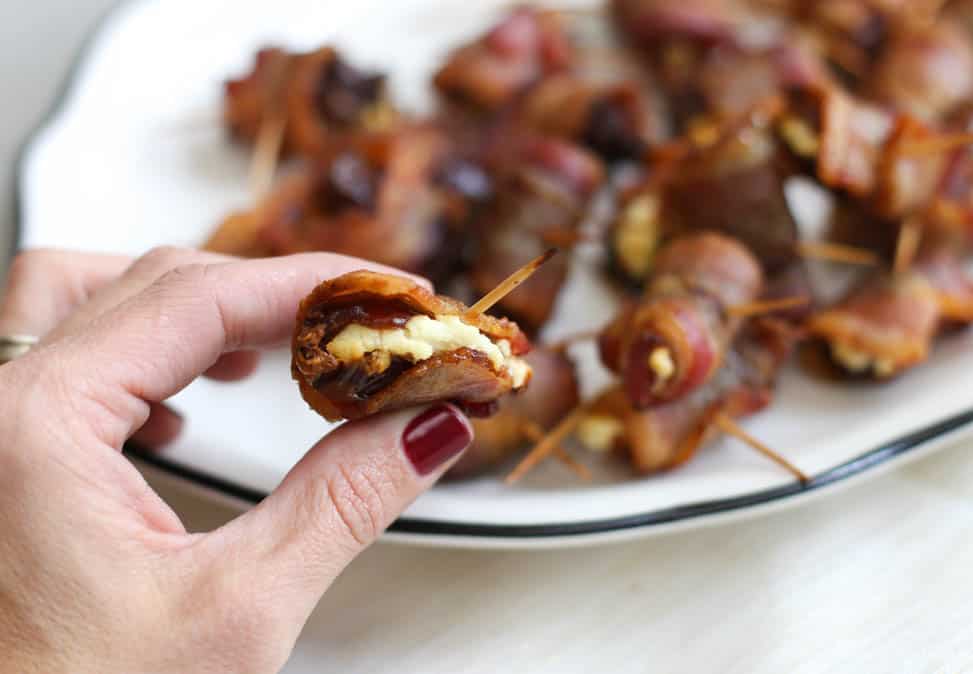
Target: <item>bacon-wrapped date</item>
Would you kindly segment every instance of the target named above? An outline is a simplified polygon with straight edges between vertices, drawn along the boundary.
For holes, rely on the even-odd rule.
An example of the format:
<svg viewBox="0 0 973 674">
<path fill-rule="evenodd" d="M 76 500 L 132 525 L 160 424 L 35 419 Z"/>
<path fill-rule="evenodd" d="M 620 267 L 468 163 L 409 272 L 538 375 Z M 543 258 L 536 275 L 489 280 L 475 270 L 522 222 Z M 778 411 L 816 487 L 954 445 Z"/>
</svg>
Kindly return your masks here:
<svg viewBox="0 0 973 674">
<path fill-rule="evenodd" d="M 603 330 L 599 338 L 600 355 L 607 368 L 621 375 L 623 388 L 632 405 L 638 409 L 679 398 L 698 388 L 711 378 L 723 363 L 726 352 L 743 322 L 727 311 L 731 306 L 754 301 L 762 292 L 764 279 L 759 263 L 743 245 L 723 235 L 707 232 L 676 239 L 661 249 L 657 256 L 652 276 L 642 300 L 630 306 Z"/>
<path fill-rule="evenodd" d="M 671 173 L 673 177 L 664 185 L 664 216 L 677 231 L 687 232 L 713 230 L 732 236 L 749 248 L 760 261 L 768 278 L 800 264 L 794 249 L 800 235 L 784 193 L 784 183 L 789 167 L 782 162 L 780 148 L 771 127 L 772 117 L 761 112 L 754 112 L 724 130 L 715 143 L 691 151 Z"/>
<path fill-rule="evenodd" d="M 613 82 L 599 82 L 571 72 L 547 77 L 529 91 L 520 105 L 520 121 L 540 133 L 566 138 L 589 148 L 608 160 L 639 159 L 650 144 L 660 139 L 664 131 L 657 114 L 637 80 L 620 80 Z"/>
<path fill-rule="evenodd" d="M 432 125 L 403 126 L 391 133 L 364 135 L 344 140 L 329 157 L 308 164 L 282 179 L 273 192 L 249 212 L 231 216 L 211 239 L 206 248 L 224 253 L 278 255 L 307 251 L 323 250 L 361 257 L 438 279 L 451 269 L 460 246 L 456 245 L 478 201 L 489 195 L 489 183 L 486 173 L 455 155 L 446 136 Z"/>
<path fill-rule="evenodd" d="M 588 203 L 603 180 L 604 170 L 600 161 L 585 150 L 562 140 L 547 138 L 533 138 L 511 153 L 500 170 L 496 196 L 481 218 L 479 226 L 479 251 L 470 275 L 472 286 L 480 295 L 484 294 L 513 272 L 549 248 L 545 234 L 569 234 L 575 231 L 583 218 Z M 543 266 L 527 281 L 498 304 L 499 311 L 518 320 L 531 332 L 538 330 L 549 318 L 568 271 L 568 256 L 558 256 Z"/>
<path fill-rule="evenodd" d="M 969 35 L 953 21 L 942 19 L 929 24 L 895 32 L 869 75 L 866 91 L 874 99 L 890 106 L 897 111 L 927 122 L 939 121 L 959 104 L 973 97 L 973 44 Z"/>
<path fill-rule="evenodd" d="M 946 249 L 925 251 L 908 271 L 897 275 L 883 273 L 876 275 L 854 290 L 839 304 L 812 317 L 808 323 L 809 333 L 827 343 L 835 363 L 850 372 L 883 379 L 892 377 L 925 360 L 930 352 L 932 341 L 944 324 L 973 322 L 973 284 L 967 276 L 955 254 Z"/>
<path fill-rule="evenodd" d="M 652 267 L 653 255 L 666 238 L 707 230 L 717 231 L 737 239 L 751 250 L 760 261 L 768 280 L 768 298 L 811 294 L 804 264 L 797 254 L 798 228 L 784 194 L 784 182 L 791 169 L 783 157 L 771 127 L 772 115 L 753 111 L 718 131 L 718 137 L 705 145 L 694 147 L 671 161 L 656 161 L 650 175 L 640 184 L 622 193 L 620 207 L 610 229 L 609 250 L 616 271 L 627 280 L 643 285 Z"/>
<path fill-rule="evenodd" d="M 612 389 L 596 402 L 576 431 L 581 444 L 598 451 L 613 450 L 627 455 L 635 471 L 646 474 L 674 468 L 689 460 L 702 446 L 717 434 L 712 424 L 716 416 L 742 417 L 758 412 L 770 404 L 777 373 L 782 363 L 790 353 L 797 333 L 786 324 L 770 320 L 759 320 L 750 324 L 728 352 L 725 363 L 712 379 L 683 398 L 641 410 L 632 406 L 628 396 L 621 388 Z"/>
<path fill-rule="evenodd" d="M 842 191 L 865 216 L 894 236 L 896 223 L 911 216 L 938 236 L 949 236 L 969 245 L 973 231 L 973 201 L 970 197 L 973 158 L 965 148 L 936 150 L 936 143 L 949 140 L 952 131 L 968 132 L 969 113 L 962 105 L 935 128 L 909 115 L 895 115 L 834 88 L 794 97 L 791 108 L 778 123 L 778 129 L 787 146 L 797 155 L 817 162 L 815 175 L 824 185 Z M 922 150 L 923 146 L 933 147 L 932 151 Z"/>
<path fill-rule="evenodd" d="M 359 270 L 322 283 L 300 303 L 292 345 L 292 374 L 308 404 L 328 420 L 355 419 L 373 414 L 440 401 L 454 401 L 472 415 L 492 413 L 498 400 L 509 392 L 525 388 L 531 377 L 531 368 L 521 357 L 529 350 L 529 342 L 514 322 L 469 312 L 466 306 L 448 297 L 437 296 L 407 278 Z"/>
<path fill-rule="evenodd" d="M 555 13 L 524 7 L 514 10 L 483 36 L 453 52 L 434 78 L 436 88 L 449 98 L 489 112 L 494 112 L 509 104 L 520 94 L 544 76 L 566 69 L 572 63 L 573 49 L 559 18 Z"/>
<path fill-rule="evenodd" d="M 531 440 L 528 426 L 547 431 L 579 404 L 578 384 L 573 363 L 563 352 L 536 347 L 523 358 L 532 369 L 530 385 L 525 391 L 501 399 L 496 413 L 488 418 L 475 418 L 471 421 L 475 431 L 475 441 L 446 475 L 451 478 L 462 479 L 472 477 L 502 462 Z"/>
<path fill-rule="evenodd" d="M 324 47 L 315 51 L 303 54 L 291 53 L 279 48 L 267 48 L 258 52 L 253 70 L 244 77 L 226 83 L 224 105 L 224 121 L 233 136 L 246 142 L 254 142 L 263 126 L 273 115 L 284 121 L 284 153 L 315 157 L 326 151 L 334 134 L 358 130 L 382 130 L 388 128 L 397 116 L 385 95 L 384 75 L 361 71 L 345 62 L 333 48 Z"/>
<path fill-rule="evenodd" d="M 654 70 L 667 93 L 676 128 L 687 129 L 700 118 L 725 119 L 737 117 L 768 96 L 782 93 L 789 88 L 810 86 L 829 81 L 830 73 L 811 43 L 764 7 L 758 9 L 743 2 L 720 0 L 615 0 L 613 10 L 619 27 L 633 43 L 648 52 Z"/>
</svg>

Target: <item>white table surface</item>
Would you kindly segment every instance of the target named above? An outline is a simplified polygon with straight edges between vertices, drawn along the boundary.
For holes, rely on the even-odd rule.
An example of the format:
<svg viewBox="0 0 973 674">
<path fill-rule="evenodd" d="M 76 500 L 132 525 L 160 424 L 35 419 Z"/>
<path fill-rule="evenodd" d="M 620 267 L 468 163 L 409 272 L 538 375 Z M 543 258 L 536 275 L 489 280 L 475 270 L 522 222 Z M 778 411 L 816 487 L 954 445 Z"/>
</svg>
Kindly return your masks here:
<svg viewBox="0 0 973 674">
<path fill-rule="evenodd" d="M 426 673 L 493 672 L 973 672 L 973 443 L 969 442 L 814 503 L 740 524 L 594 549 L 540 552 L 468 552 L 379 545 L 368 551 L 342 576 L 315 612 L 285 673 L 364 672 Z M 85 35 L 113 0 L 1 0 L 0 19 L 0 186 L 11 186 L 16 149 L 53 100 Z M 208 530 L 227 520 L 234 513 L 157 479 L 155 483 L 192 530 Z M 0 191 L 0 251 L 11 234 L 12 193 Z"/>
</svg>

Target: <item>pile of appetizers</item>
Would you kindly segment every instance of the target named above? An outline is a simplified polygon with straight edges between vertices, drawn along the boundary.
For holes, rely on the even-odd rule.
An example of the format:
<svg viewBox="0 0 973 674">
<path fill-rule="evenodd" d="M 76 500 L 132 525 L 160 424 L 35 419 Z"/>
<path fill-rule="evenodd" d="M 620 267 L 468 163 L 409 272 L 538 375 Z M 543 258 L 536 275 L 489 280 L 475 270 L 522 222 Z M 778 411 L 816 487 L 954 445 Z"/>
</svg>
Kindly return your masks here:
<svg viewBox="0 0 973 674">
<path fill-rule="evenodd" d="M 476 443 L 451 473 L 456 479 L 481 474 L 527 452 L 507 478 L 514 482 L 547 457 L 559 459 L 584 478 L 588 473 L 578 447 L 617 454 L 641 474 L 676 468 L 719 434 L 735 434 L 805 481 L 801 470 L 745 432 L 735 421 L 772 405 L 777 374 L 799 347 L 816 349 L 843 376 L 887 380 L 923 363 L 943 331 L 973 321 L 973 284 L 964 271 L 973 240 L 973 6 L 970 0 L 614 0 L 594 11 L 563 11 L 526 6 L 513 8 L 471 43 L 456 46 L 431 79 L 439 102 L 435 113 L 420 117 L 398 108 L 387 92 L 385 75 L 357 68 L 351 56 L 326 46 L 309 53 L 263 48 L 249 73 L 226 84 L 223 119 L 233 140 L 253 146 L 254 207 L 227 217 L 205 247 L 234 255 L 265 256 L 322 250 L 357 256 L 427 277 L 459 299 L 434 294 L 406 277 L 361 271 L 322 283 L 301 305 L 293 343 L 293 374 L 310 406 L 329 420 L 350 419 L 437 401 L 453 401 L 474 418 Z M 538 339 L 558 300 L 579 245 L 603 246 L 606 274 L 623 300 L 619 314 L 596 333 L 575 336 L 596 341 L 602 364 L 615 375 L 614 385 L 584 403 L 566 343 L 545 344 Z M 785 188 L 794 179 L 812 181 L 833 200 L 830 222 L 822 237 L 804 240 Z M 808 267 L 821 264 L 854 267 L 859 277 L 837 300 L 819 292 Z M 588 227 L 593 205 L 608 202 L 611 215 Z"/>
</svg>

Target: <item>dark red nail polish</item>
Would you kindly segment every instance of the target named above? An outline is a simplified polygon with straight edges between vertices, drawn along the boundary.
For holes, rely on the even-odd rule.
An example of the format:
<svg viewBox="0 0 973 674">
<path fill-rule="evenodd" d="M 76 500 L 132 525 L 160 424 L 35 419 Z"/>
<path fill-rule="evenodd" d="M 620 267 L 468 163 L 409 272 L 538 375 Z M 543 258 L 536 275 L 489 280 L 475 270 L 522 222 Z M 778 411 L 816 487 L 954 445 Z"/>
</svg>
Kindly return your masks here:
<svg viewBox="0 0 973 674">
<path fill-rule="evenodd" d="M 445 404 L 427 410 L 411 421 L 404 431 L 402 438 L 404 450 L 418 473 L 422 475 L 428 474 L 467 448 L 472 441 L 473 437 L 468 425 L 460 416 L 456 409 Z"/>
</svg>

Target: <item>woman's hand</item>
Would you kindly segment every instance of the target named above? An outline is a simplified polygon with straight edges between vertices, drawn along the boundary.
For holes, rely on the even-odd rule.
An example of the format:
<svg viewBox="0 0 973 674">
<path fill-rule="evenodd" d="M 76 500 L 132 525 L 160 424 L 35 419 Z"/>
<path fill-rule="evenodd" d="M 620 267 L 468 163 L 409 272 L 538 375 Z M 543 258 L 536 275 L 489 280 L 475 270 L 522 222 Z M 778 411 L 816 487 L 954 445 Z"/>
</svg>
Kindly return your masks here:
<svg viewBox="0 0 973 674">
<path fill-rule="evenodd" d="M 345 426 L 316 444 L 263 503 L 215 532 L 192 535 L 119 451 L 132 435 L 148 446 L 164 443 L 178 433 L 181 421 L 163 402 L 202 374 L 224 380 L 239 379 L 254 370 L 257 349 L 285 342 L 291 332 L 298 301 L 323 279 L 373 265 L 338 255 L 314 254 L 242 262 L 191 250 L 159 249 L 139 259 L 48 251 L 28 252 L 15 260 L 0 317 L 0 334 L 37 334 L 42 342 L 26 356 L 0 367 L 0 648 L 0 670 L 19 673 L 105 672 L 275 672 L 282 666 L 313 606 L 343 568 L 379 535 L 414 498 L 433 483 L 473 438 L 469 423 L 450 405 L 388 415 Z"/>
</svg>

